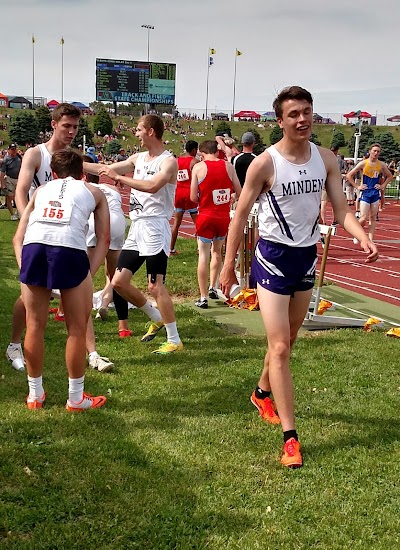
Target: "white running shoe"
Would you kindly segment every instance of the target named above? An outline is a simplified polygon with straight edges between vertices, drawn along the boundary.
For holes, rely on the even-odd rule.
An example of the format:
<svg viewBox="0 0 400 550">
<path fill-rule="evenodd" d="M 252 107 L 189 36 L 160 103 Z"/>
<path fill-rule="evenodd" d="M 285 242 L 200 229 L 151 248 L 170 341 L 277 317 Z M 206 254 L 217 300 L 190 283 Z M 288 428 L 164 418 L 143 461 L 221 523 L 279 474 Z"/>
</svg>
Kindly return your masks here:
<svg viewBox="0 0 400 550">
<path fill-rule="evenodd" d="M 99 371 L 100 372 L 108 372 L 112 370 L 114 366 L 113 362 L 110 361 L 109 358 L 97 355 L 97 356 L 94 357 L 89 359 L 89 366 L 94 369 Z"/>
<path fill-rule="evenodd" d="M 108 308 L 101 306 L 97 311 L 95 318 L 96 319 L 101 319 L 102 321 L 106 320 L 106 319 L 108 315 Z"/>
<path fill-rule="evenodd" d="M 21 344 L 16 345 L 11 343 L 7 348 L 6 353 L 7 358 L 11 363 L 14 369 L 20 372 L 25 372 L 25 359 L 22 350 Z"/>
<path fill-rule="evenodd" d="M 353 238 L 353 242 L 354 244 L 358 244 L 360 242 L 355 238 Z"/>
</svg>

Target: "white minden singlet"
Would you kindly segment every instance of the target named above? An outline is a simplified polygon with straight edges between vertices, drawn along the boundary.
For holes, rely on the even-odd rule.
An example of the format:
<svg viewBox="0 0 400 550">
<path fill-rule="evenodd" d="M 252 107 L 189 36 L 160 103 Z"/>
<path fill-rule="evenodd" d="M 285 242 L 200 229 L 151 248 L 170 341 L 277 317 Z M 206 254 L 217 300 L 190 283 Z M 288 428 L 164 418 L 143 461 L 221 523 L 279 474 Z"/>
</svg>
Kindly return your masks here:
<svg viewBox="0 0 400 550">
<path fill-rule="evenodd" d="M 145 217 L 162 217 L 170 220 L 174 212 L 174 199 L 176 186 L 176 182 L 165 184 L 159 191 L 153 194 L 132 189 L 130 196 L 130 218 L 134 220 Z M 139 180 L 150 180 L 159 172 L 162 162 L 167 158 L 173 155 L 167 150 L 160 155 L 152 160 L 147 161 L 145 160 L 148 155 L 148 152 L 139 153 L 135 165 L 135 169 L 133 178 Z"/>
<path fill-rule="evenodd" d="M 274 163 L 274 181 L 269 191 L 261 194 L 259 198 L 259 234 L 263 239 L 291 246 L 307 247 L 317 243 L 320 236 L 319 231 L 319 216 L 322 190 L 327 176 L 325 165 L 316 145 L 310 142 L 311 152 L 310 160 L 304 164 L 294 164 L 285 159 L 273 145 L 267 149 Z"/>
<path fill-rule="evenodd" d="M 23 245 L 38 243 L 77 249 L 86 251 L 86 236 L 89 216 L 94 211 L 96 204 L 94 197 L 83 181 L 69 178 L 53 180 L 51 185 L 42 186 L 38 189 L 35 199 L 34 209 L 30 215 Z"/>
<path fill-rule="evenodd" d="M 29 191 L 29 198 L 31 198 L 35 190 L 40 186 L 44 185 L 52 180 L 52 172 L 50 166 L 52 156 L 43 142 L 37 146 L 39 148 L 41 156 L 41 161 L 39 169 L 37 173 L 35 173 L 34 178 Z"/>
<path fill-rule="evenodd" d="M 99 184 L 91 183 L 89 184 L 101 190 L 105 196 L 109 207 L 110 217 L 110 237 L 111 237 L 109 249 L 112 250 L 121 250 L 125 240 L 126 220 L 122 208 L 122 200 L 119 191 L 104 184 Z M 95 233 L 94 219 L 94 215 L 90 214 L 88 230 L 86 241 L 88 247 L 92 247 L 96 246 L 97 240 Z"/>
</svg>

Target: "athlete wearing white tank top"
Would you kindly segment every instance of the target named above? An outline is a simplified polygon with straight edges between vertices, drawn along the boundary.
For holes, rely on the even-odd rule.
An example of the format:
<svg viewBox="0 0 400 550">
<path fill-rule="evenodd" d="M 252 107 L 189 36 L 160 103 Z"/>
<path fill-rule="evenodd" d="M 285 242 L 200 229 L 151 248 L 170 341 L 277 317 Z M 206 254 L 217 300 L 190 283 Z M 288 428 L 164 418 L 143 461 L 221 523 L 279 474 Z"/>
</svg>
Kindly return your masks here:
<svg viewBox="0 0 400 550">
<path fill-rule="evenodd" d="M 237 282 L 234 270 L 235 257 L 249 213 L 256 199 L 260 195 L 260 237 L 252 267 L 256 280 L 259 302 L 268 340 L 268 350 L 259 382 L 251 396 L 251 402 L 255 405 L 263 419 L 269 423 L 282 425 L 284 440 L 281 462 L 283 466 L 291 468 L 301 467 L 303 463 L 300 445 L 295 427 L 293 384 L 289 365 L 290 353 L 309 306 L 315 273 L 316 245 L 318 238 L 317 219 L 321 192 L 324 181 L 335 214 L 335 218 L 344 229 L 359 240 L 367 262 L 374 262 L 378 257 L 377 246 L 368 239 L 347 204 L 342 189 L 342 182 L 336 157 L 328 150 L 310 143 L 313 118 L 313 99 L 308 91 L 298 86 L 291 86 L 281 91 L 273 103 L 278 123 L 283 131 L 283 138 L 272 148 L 265 151 L 252 162 L 247 172 L 246 183 L 240 196 L 233 221 L 228 234 L 225 262 L 220 278 L 222 292 L 227 295 L 231 286 Z"/>
<path fill-rule="evenodd" d="M 128 312 L 126 307 L 118 303 L 119 295 L 143 310 L 151 319 L 150 328 L 141 341 L 151 341 L 164 325 L 167 332 L 167 342 L 153 353 L 164 354 L 184 350 L 177 329 L 173 304 L 164 283 L 166 274 L 171 236 L 169 221 L 173 213 L 173 199 L 177 180 L 178 164 L 173 155 L 165 149 L 162 139 L 164 128 L 163 120 L 156 115 L 145 115 L 139 119 L 136 131 L 136 136 L 147 151 L 142 153 L 137 153 L 125 160 L 108 166 L 99 164 L 84 163 L 84 170 L 93 174 L 108 176 L 121 186 L 127 185 L 132 189 L 130 201 L 130 215 L 132 222 L 128 235 L 118 261 L 118 267 L 112 282 L 115 292 L 114 301 L 118 316 L 120 337 L 130 336 L 127 319 Z M 133 274 L 140 268 L 146 262 L 149 292 L 157 302 L 159 310 L 151 306 L 142 293 L 130 283 Z M 133 178 L 123 175 L 130 172 L 134 173 Z"/>
<path fill-rule="evenodd" d="M 31 195 L 30 190 L 38 186 L 34 184 L 36 174 L 38 184 L 43 185 L 52 178 L 48 171 L 51 158 L 54 152 L 68 148 L 72 143 L 77 133 L 81 114 L 80 109 L 68 103 L 61 103 L 53 110 L 51 124 L 53 132 L 52 137 L 46 143 L 28 149 L 24 154 L 18 179 L 15 196 L 15 200 L 19 215 L 22 216 Z M 24 305 L 20 297 L 16 301 L 13 311 L 11 342 L 7 349 L 6 355 L 15 370 L 24 371 L 24 359 L 21 346 L 21 340 L 25 325 L 26 314 Z"/>
</svg>

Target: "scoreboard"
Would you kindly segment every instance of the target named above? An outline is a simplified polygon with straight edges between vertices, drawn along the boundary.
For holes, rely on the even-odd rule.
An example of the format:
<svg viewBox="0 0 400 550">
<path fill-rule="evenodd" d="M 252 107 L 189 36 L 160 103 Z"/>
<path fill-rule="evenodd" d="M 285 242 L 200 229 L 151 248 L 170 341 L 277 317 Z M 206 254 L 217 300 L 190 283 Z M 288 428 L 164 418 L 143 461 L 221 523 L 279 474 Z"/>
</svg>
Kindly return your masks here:
<svg viewBox="0 0 400 550">
<path fill-rule="evenodd" d="M 99 101 L 136 103 L 175 104 L 175 86 L 176 64 L 148 62 L 101 59 L 96 58 L 96 100 Z"/>
</svg>

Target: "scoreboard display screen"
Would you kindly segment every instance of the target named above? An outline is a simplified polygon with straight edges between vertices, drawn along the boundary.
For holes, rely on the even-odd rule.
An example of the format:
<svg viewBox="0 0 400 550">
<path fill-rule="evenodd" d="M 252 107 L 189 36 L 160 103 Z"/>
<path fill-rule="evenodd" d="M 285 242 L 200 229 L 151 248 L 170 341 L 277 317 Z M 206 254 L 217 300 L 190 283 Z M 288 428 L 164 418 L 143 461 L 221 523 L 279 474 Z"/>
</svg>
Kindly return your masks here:
<svg viewBox="0 0 400 550">
<path fill-rule="evenodd" d="M 138 103 L 175 104 L 175 86 L 176 64 L 148 62 L 101 59 L 96 59 L 96 101 Z"/>
</svg>

